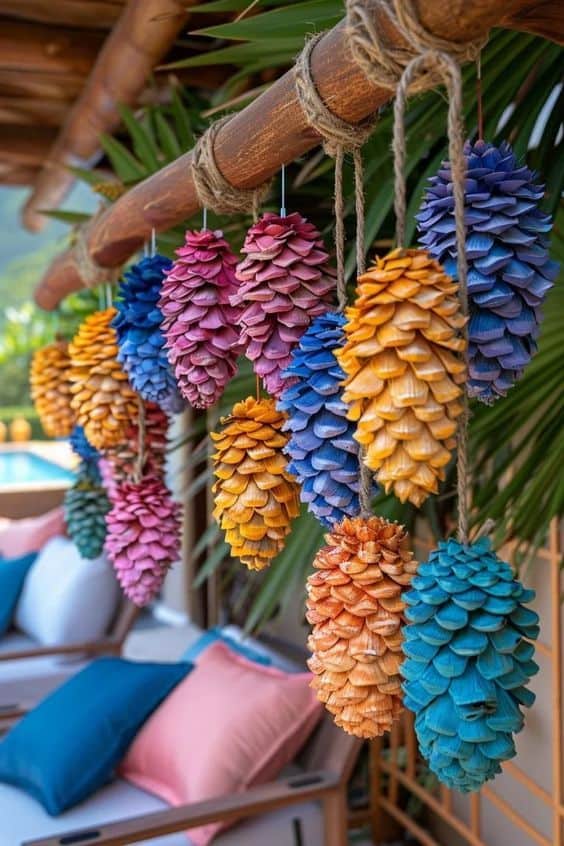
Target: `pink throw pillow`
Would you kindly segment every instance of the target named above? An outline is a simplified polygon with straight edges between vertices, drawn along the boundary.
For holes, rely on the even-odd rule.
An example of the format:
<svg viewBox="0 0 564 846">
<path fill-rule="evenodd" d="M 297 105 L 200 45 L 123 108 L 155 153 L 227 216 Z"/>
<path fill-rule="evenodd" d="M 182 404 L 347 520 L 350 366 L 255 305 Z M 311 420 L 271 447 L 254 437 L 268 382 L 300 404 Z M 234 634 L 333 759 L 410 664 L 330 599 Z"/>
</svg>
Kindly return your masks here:
<svg viewBox="0 0 564 846">
<path fill-rule="evenodd" d="M 13 558 L 25 555 L 31 552 L 38 552 L 53 537 L 66 534 L 63 507 L 58 507 L 42 515 L 10 521 L 5 528 L 0 529 L 0 555 L 9 558 Z"/>
<path fill-rule="evenodd" d="M 309 686 L 312 676 L 308 673 L 288 674 L 274 668 L 253 663 L 218 642 L 207 649 L 190 675 L 178 685 L 146 723 L 131 746 L 120 768 L 120 774 L 135 785 L 162 798 L 170 804 L 176 806 L 243 791 L 248 787 L 273 780 L 285 765 L 294 759 L 320 718 L 322 709 Z M 224 824 L 212 823 L 188 831 L 194 846 L 206 846 Z"/>
</svg>

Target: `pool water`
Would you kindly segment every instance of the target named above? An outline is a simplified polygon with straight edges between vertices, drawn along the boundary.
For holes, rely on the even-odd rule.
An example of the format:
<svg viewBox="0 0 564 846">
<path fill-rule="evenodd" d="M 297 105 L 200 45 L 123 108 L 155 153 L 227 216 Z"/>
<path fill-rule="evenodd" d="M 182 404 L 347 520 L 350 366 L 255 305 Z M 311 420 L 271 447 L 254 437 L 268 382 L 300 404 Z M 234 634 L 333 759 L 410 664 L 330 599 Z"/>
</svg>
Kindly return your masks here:
<svg viewBox="0 0 564 846">
<path fill-rule="evenodd" d="M 67 483 L 72 481 L 74 477 L 72 472 L 59 465 L 33 453 L 21 450 L 23 451 L 12 451 L 0 452 L 0 487 L 18 486 L 27 484 L 34 485 L 41 485 L 41 483 Z"/>
</svg>

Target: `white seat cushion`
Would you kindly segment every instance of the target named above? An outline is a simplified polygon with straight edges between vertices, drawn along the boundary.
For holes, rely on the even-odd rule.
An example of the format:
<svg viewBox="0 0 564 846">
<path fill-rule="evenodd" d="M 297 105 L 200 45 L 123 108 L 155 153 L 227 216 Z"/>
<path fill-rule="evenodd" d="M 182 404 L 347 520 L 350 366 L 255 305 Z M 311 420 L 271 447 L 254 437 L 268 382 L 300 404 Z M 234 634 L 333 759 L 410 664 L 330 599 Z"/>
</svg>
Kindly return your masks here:
<svg viewBox="0 0 564 846">
<path fill-rule="evenodd" d="M 111 567 L 103 556 L 93 560 L 88 560 L 81 557 L 75 545 L 68 539 L 54 536 L 42 549 L 27 575 L 22 592 L 16 608 L 15 619 L 16 627 L 43 645 L 63 645 L 95 641 L 104 635 L 116 611 L 119 595 L 119 588 Z"/>
<path fill-rule="evenodd" d="M 121 820 L 166 809 L 167 805 L 161 800 L 121 780 L 116 780 L 89 799 L 56 818 L 50 817 L 38 803 L 24 792 L 7 785 L 0 784 L 0 846 L 20 846 L 23 842 L 76 830 L 92 828 L 108 822 Z M 309 846 L 319 846 L 323 841 L 323 824 L 321 810 L 317 803 L 304 803 L 263 815 L 238 824 L 215 838 L 213 842 L 215 846 L 296 846 L 294 819 L 300 820 L 303 843 Z M 152 846 L 189 846 L 190 841 L 185 833 L 177 833 L 138 842 Z"/>
</svg>

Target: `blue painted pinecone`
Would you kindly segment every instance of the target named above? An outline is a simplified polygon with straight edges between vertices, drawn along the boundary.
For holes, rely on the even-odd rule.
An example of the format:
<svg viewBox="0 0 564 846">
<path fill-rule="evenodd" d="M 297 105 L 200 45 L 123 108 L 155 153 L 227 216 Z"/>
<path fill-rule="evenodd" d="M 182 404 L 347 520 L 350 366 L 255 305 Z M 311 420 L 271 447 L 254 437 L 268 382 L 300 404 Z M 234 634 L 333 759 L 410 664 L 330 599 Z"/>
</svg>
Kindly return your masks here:
<svg viewBox="0 0 564 846">
<path fill-rule="evenodd" d="M 404 705 L 416 714 L 415 728 L 422 754 L 440 780 L 449 787 L 464 792 L 477 790 L 501 771 L 500 763 L 516 755 L 513 734 L 521 730 L 524 721 L 520 705 L 529 707 L 536 697 L 526 686 L 539 667 L 533 660 L 534 646 L 529 641 L 538 638 L 538 614 L 524 606 L 534 598 L 534 591 L 525 589 L 514 577 L 510 566 L 498 559 L 485 538 L 467 547 L 454 540 L 443 541 L 420 568 L 404 598 L 407 605 L 403 649 L 406 659 L 400 668 L 404 679 Z"/>
<path fill-rule="evenodd" d="M 91 476 L 89 471 L 83 469 L 72 487 L 66 492 L 64 500 L 64 512 L 68 535 L 75 544 L 83 558 L 92 559 L 96 558 L 102 554 L 107 531 L 106 527 L 105 518 L 110 509 L 110 503 L 105 491 L 98 481 Z"/>
<path fill-rule="evenodd" d="M 86 436 L 83 427 L 75 425 L 72 431 L 69 439 L 71 448 L 74 452 L 82 461 L 86 465 L 92 464 L 96 465 L 100 457 L 99 451 L 91 445 Z"/>
<path fill-rule="evenodd" d="M 131 385 L 143 399 L 157 403 L 166 411 L 172 413 L 181 411 L 183 406 L 164 346 L 164 337 L 161 330 L 162 315 L 157 305 L 164 272 L 170 268 L 172 261 L 162 256 L 156 255 L 143 259 L 127 271 L 120 286 L 120 300 L 115 304 L 118 312 L 112 324 L 117 333 L 119 349 L 118 360 L 128 375 Z"/>
<path fill-rule="evenodd" d="M 300 486 L 300 498 L 321 523 L 330 527 L 347 516 L 352 517 L 359 515 L 358 481 L 359 477 L 359 446 L 353 437 L 355 425 L 346 419 L 347 407 L 343 401 L 341 384 L 345 374 L 335 359 L 334 350 L 343 344 L 344 315 L 335 313 L 326 313 L 315 318 L 292 352 L 292 361 L 282 376 L 292 382 L 284 389 L 277 407 L 288 414 L 288 419 L 283 428 L 290 433 L 290 438 L 284 450 L 289 457 L 288 469 L 296 478 Z"/>
<path fill-rule="evenodd" d="M 519 164 L 509 145 L 504 142 L 498 147 L 479 139 L 473 146 L 467 141 L 465 148 L 467 171 L 465 198 L 465 219 L 467 227 L 468 289 L 470 313 L 468 362 L 469 366 L 468 394 L 489 405 L 508 391 L 521 374 L 536 350 L 541 316 L 540 307 L 558 272 L 558 264 L 548 259 L 548 234 L 552 225 L 551 217 L 538 209 L 545 187 L 536 182 L 536 173 Z M 430 179 L 420 212 L 417 216 L 421 242 L 443 265 L 447 273 L 456 278 L 456 254 L 454 212 L 450 164 L 444 161 L 439 172 Z"/>
</svg>

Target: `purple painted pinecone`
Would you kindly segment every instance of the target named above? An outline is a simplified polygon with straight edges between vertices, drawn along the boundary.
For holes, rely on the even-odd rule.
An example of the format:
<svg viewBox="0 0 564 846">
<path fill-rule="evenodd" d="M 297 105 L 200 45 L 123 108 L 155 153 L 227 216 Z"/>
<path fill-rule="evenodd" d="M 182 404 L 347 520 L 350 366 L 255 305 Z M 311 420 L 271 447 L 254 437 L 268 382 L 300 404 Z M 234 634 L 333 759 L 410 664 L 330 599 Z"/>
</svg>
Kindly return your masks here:
<svg viewBox="0 0 564 846">
<path fill-rule="evenodd" d="M 238 328 L 240 308 L 230 305 L 230 298 L 238 288 L 234 270 L 238 260 L 220 231 L 203 230 L 199 232 L 187 231 L 185 245 L 176 251 L 177 258 L 168 272 L 162 285 L 159 306 L 163 317 L 162 328 L 170 362 L 173 367 L 180 391 L 194 408 L 208 408 L 216 402 L 237 369 L 237 357 L 242 351 Z"/>
<path fill-rule="evenodd" d="M 537 207 L 544 193 L 544 187 L 536 182 L 536 173 L 518 162 L 509 144 L 504 142 L 498 147 L 479 139 L 475 144 L 465 143 L 467 171 L 465 189 L 466 254 L 468 261 L 469 337 L 468 360 L 469 371 L 468 394 L 489 405 L 504 395 L 520 376 L 537 348 L 542 303 L 558 272 L 558 264 L 549 258 L 547 236 L 552 226 L 551 218 Z M 436 175 L 431 178 L 420 212 L 417 216 L 421 242 L 443 265 L 447 273 L 456 278 L 456 252 L 454 210 L 450 164 L 445 161 Z"/>
<path fill-rule="evenodd" d="M 335 283 L 334 271 L 327 264 L 328 256 L 318 230 L 297 212 L 283 218 L 273 213 L 267 213 L 249 229 L 242 251 L 246 256 L 237 267 L 237 277 L 241 284 L 237 292 L 231 299 L 232 304 L 243 309 L 241 317 L 241 336 L 248 358 L 252 361 L 256 374 L 262 378 L 269 393 L 277 397 L 289 383 L 281 374 L 290 363 L 292 351 L 314 317 L 328 310 Z"/>
</svg>

